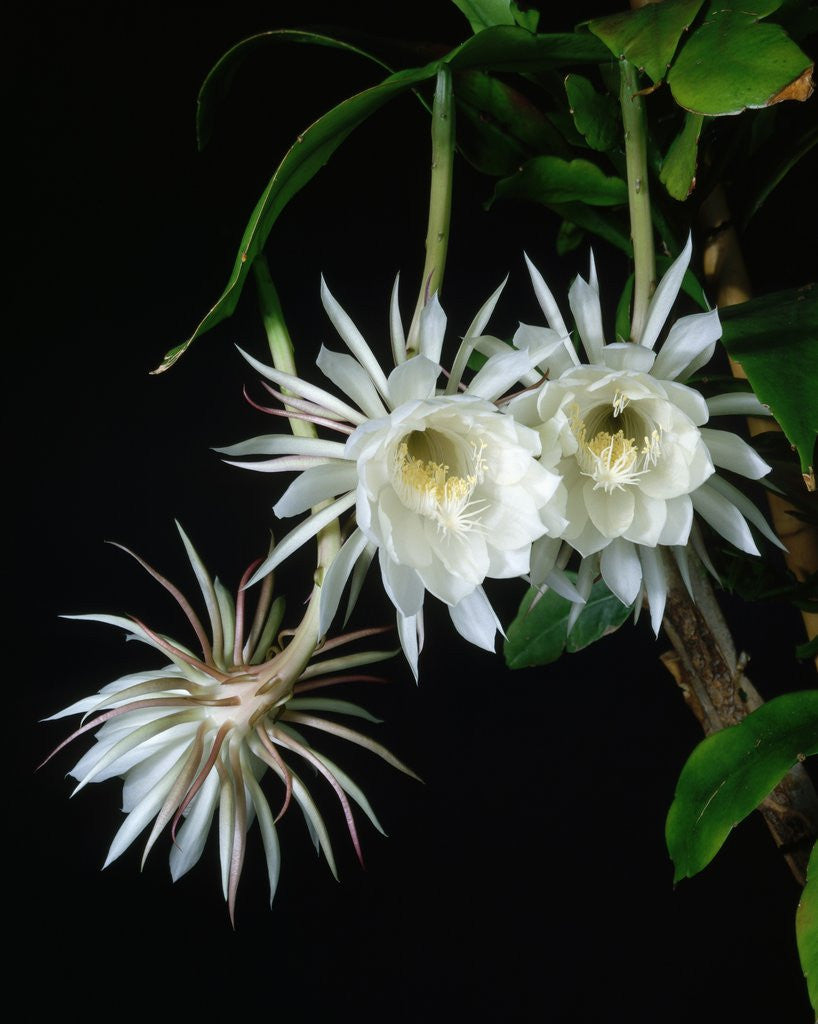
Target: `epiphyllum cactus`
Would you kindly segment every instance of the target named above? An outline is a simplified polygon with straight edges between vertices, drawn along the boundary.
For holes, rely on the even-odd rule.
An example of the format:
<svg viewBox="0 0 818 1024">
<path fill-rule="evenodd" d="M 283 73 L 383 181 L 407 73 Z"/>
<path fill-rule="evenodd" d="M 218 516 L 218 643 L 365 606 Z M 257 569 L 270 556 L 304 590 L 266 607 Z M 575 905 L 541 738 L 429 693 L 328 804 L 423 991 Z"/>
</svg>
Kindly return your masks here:
<svg viewBox="0 0 818 1024">
<path fill-rule="evenodd" d="M 348 643 L 380 633 L 383 629 L 366 629 L 329 639 L 316 649 L 317 600 L 313 600 L 297 629 L 279 633 L 284 602 L 272 599 L 272 576 L 265 578 L 252 619 L 247 615 L 244 585 L 260 562 L 251 564 L 241 580 L 235 600 L 217 579 L 213 581 L 187 537 L 179 528 L 209 613 L 210 634 L 182 592 L 139 558 L 138 562 L 174 596 L 191 624 L 201 651 L 199 655 L 134 619 L 99 614 L 68 616 L 116 625 L 170 659 L 162 668 L 124 676 L 51 717 L 55 719 L 74 714 L 92 717 L 57 747 L 47 760 L 80 735 L 98 729 L 95 743 L 69 772 L 78 782 L 75 793 L 93 781 L 123 776 L 123 807 L 127 815 L 112 842 L 104 867 L 120 856 L 153 821 L 144 849 L 143 862 L 165 827 L 171 825 L 170 869 L 175 881 L 199 860 L 217 807 L 223 889 L 232 921 L 248 831 L 256 816 L 265 851 L 272 902 L 279 875 L 279 846 L 275 824 L 294 800 L 300 806 L 317 849 L 322 850 L 333 873 L 337 874 L 328 831 L 304 781 L 291 763 L 305 761 L 327 781 L 339 799 L 356 854 L 363 858 L 350 802 L 357 804 L 379 831 L 383 831 L 363 792 L 339 767 L 312 746 L 299 729 L 328 733 L 368 749 L 408 775 L 417 776 L 377 742 L 325 714 L 379 721 L 355 703 L 311 694 L 343 682 L 380 680 L 357 670 L 390 657 L 396 652 L 379 650 L 321 657 Z M 280 811 L 275 817 L 259 782 L 269 768 L 283 785 Z"/>
<path fill-rule="evenodd" d="M 401 643 L 416 677 L 422 634 L 422 614 L 426 591 L 446 604 L 455 628 L 469 641 L 493 651 L 498 621 L 482 587 L 486 578 L 513 578 L 528 574 L 532 541 L 563 530 L 565 499 L 559 476 L 541 461 L 542 447 L 538 433 L 506 414 L 497 401 L 537 360 L 530 353 L 508 349 L 493 356 L 467 383 L 462 380 L 470 351 L 485 328 L 503 287 L 497 289 L 479 310 L 453 360 L 451 374 L 439 385 L 446 318 L 435 294 L 427 297 L 420 314 L 416 341 L 403 335 L 395 283 L 390 314 L 391 343 L 394 365 L 388 377 L 353 322 L 323 284 L 321 296 L 327 314 L 350 353 L 341 354 L 322 348 L 316 365 L 348 397 L 349 403 L 293 374 L 284 373 L 245 356 L 256 370 L 281 390 L 269 389 L 288 411 L 262 410 L 302 418 L 343 435 L 344 441 L 270 434 L 218 450 L 232 456 L 274 456 L 261 461 L 233 463 L 261 472 L 302 471 L 273 508 L 283 518 L 311 510 L 310 517 L 284 537 L 254 575 L 252 583 L 269 572 L 318 531 L 325 522 L 355 507 L 356 526 L 328 572 L 322 597 L 321 631 L 329 627 L 348 579 L 358 565 L 365 568 L 377 551 L 385 589 L 396 609 Z"/>
</svg>

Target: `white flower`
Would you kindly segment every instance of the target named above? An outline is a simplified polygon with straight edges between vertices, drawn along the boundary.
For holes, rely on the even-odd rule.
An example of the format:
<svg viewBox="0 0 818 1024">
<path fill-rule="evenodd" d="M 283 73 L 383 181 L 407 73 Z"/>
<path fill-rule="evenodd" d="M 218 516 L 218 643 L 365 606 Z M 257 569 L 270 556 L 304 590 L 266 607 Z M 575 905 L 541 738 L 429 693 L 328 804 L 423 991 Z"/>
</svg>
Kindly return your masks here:
<svg viewBox="0 0 818 1024">
<path fill-rule="evenodd" d="M 705 427 L 713 413 L 769 414 L 751 394 L 721 395 L 706 401 L 697 390 L 682 383 L 710 360 L 721 331 L 717 310 L 682 317 L 673 324 L 658 354 L 652 351 L 681 285 L 691 254 L 690 240 L 658 286 L 650 304 L 642 336 L 637 343 L 605 343 L 597 279 L 592 256 L 589 283 L 578 277 L 569 293 L 569 304 L 590 365 L 581 364 L 554 298 L 537 270 L 528 262 L 534 290 L 551 329 L 521 325 L 514 340 L 517 347 L 539 354 L 538 371 L 550 378 L 537 391 L 512 402 L 509 410 L 551 439 L 558 436 L 563 456 L 557 467 L 568 490 L 567 525 L 559 536 L 583 556 L 577 587 L 584 598 L 599 572 L 609 588 L 627 605 L 643 594 L 648 598 L 654 630 L 659 629 L 667 593 L 666 575 L 656 547 L 672 547 L 683 576 L 687 576 L 685 546 L 690 539 L 695 510 L 719 533 L 743 551 L 758 555 L 746 518 L 775 543 L 779 543 L 754 505 L 731 483 L 716 473 L 716 466 L 755 480 L 769 472 L 767 464 L 736 434 Z M 540 541 L 535 560 L 540 574 L 552 564 L 564 564 L 569 553 L 557 540 Z"/>
<path fill-rule="evenodd" d="M 321 630 L 328 628 L 348 579 L 353 574 L 352 599 L 376 550 L 386 591 L 396 608 L 402 645 L 415 674 L 422 637 L 422 609 L 426 590 L 447 605 L 455 628 L 468 640 L 493 651 L 498 621 L 481 586 L 485 579 L 515 577 L 529 572 L 532 541 L 564 528 L 564 496 L 558 475 L 538 459 L 542 449 L 539 434 L 502 412 L 495 402 L 532 366 L 530 354 L 508 349 L 489 359 L 460 394 L 458 390 L 470 351 L 486 324 L 502 289 L 498 289 L 480 310 L 461 344 L 446 389 L 437 390 L 446 319 L 435 295 L 424 306 L 419 323 L 417 353 L 407 350 L 397 306 L 397 283 L 393 292 L 390 325 L 395 366 L 387 378 L 359 331 L 322 283 L 322 302 L 351 355 L 321 350 L 317 366 L 350 398 L 351 405 L 302 380 L 246 358 L 265 377 L 287 393 L 272 391 L 292 412 L 347 435 L 346 442 L 278 435 L 261 437 L 220 450 L 228 454 L 279 456 L 268 461 L 237 464 L 264 471 L 303 469 L 275 506 L 277 516 L 292 516 L 312 509 L 312 516 L 284 538 L 253 577 L 259 580 L 331 519 L 354 507 L 357 525 L 327 573 L 323 584 Z"/>
<path fill-rule="evenodd" d="M 383 747 L 362 734 L 323 715 L 328 713 L 379 721 L 355 704 L 305 693 L 344 681 L 371 680 L 376 677 L 349 674 L 348 669 L 388 658 L 395 652 L 377 651 L 313 660 L 316 612 L 310 610 L 286 647 L 279 648 L 277 635 L 283 610 L 282 600 L 271 602 L 272 586 L 263 587 L 253 620 L 246 619 L 243 585 L 257 562 L 244 575 L 235 602 L 218 580 L 212 581 L 186 536 L 182 534 L 210 616 L 211 636 L 181 593 L 145 563 L 139 562 L 176 597 L 198 637 L 201 657 L 136 620 L 107 615 L 68 616 L 116 625 L 170 659 L 162 668 L 126 675 L 51 717 L 55 719 L 82 713 L 84 724 L 58 746 L 47 760 L 78 736 L 96 728 L 95 743 L 69 772 L 78 782 L 74 794 L 89 784 L 122 775 L 125 819 L 111 843 L 104 867 L 120 856 L 152 822 L 142 862 L 164 829 L 171 825 L 170 870 L 175 882 L 200 859 L 217 807 L 222 883 L 232 921 L 248 830 L 257 817 L 267 862 L 271 903 L 278 883 L 280 856 L 275 823 L 293 801 L 300 806 L 316 849 L 323 852 L 333 873 L 337 874 L 327 829 L 303 779 L 284 758 L 293 754 L 325 779 L 338 796 L 358 858 L 362 855 L 349 801 L 357 804 L 379 831 L 384 832 L 361 789 L 299 732 L 301 726 L 333 735 L 369 749 L 400 770 L 417 777 Z M 269 767 L 283 784 L 281 809 L 275 818 L 259 782 Z M 320 653 L 380 630 L 366 630 L 325 642 Z"/>
</svg>

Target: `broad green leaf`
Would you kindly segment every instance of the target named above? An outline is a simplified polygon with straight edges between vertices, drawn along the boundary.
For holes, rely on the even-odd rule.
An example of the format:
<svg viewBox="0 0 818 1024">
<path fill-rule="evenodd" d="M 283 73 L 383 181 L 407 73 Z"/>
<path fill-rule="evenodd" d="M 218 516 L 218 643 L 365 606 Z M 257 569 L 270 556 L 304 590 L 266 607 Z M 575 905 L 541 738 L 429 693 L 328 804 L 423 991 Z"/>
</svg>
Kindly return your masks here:
<svg viewBox="0 0 818 1024">
<path fill-rule="evenodd" d="M 783 0 L 742 0 L 739 6 L 741 10 L 751 14 L 760 19 L 770 15 L 781 7 Z M 710 0 L 707 13 L 709 15 L 723 10 L 728 9 L 728 3 L 723 0 Z M 736 5 L 735 0 L 731 0 L 730 9 L 735 9 Z"/>
<path fill-rule="evenodd" d="M 511 175 L 532 156 L 548 152 L 570 156 L 571 149 L 541 111 L 524 95 L 493 76 L 481 71 L 465 71 L 455 75 L 454 92 L 458 111 L 457 126 L 459 147 L 465 158 L 482 172 L 496 176 Z"/>
<path fill-rule="evenodd" d="M 396 72 L 377 85 L 355 95 L 339 104 L 307 128 L 290 149 L 276 170 L 258 201 L 243 235 L 237 256 L 225 289 L 187 341 L 170 350 L 154 373 L 163 372 L 177 361 L 195 339 L 234 313 L 253 260 L 262 249 L 277 218 L 292 198 L 311 180 L 354 129 L 392 98 L 435 76 L 444 63 L 454 71 L 489 69 L 512 71 L 530 71 L 576 63 L 593 63 L 605 58 L 607 52 L 594 37 L 577 34 L 535 35 L 515 25 L 489 28 L 472 37 L 442 58 L 422 67 Z"/>
<path fill-rule="evenodd" d="M 758 22 L 754 15 L 739 11 L 723 10 L 712 13 L 685 43 L 668 76 L 667 81 L 676 102 L 691 112 L 710 115 L 736 114 L 747 108 L 765 107 L 786 99 L 806 100 L 811 92 L 811 61 L 777 24 Z"/>
<path fill-rule="evenodd" d="M 674 882 L 693 876 L 704 868 L 718 852 L 733 827 L 753 811 L 777 785 L 792 766 L 805 757 L 818 752 L 818 689 L 781 696 L 760 707 L 739 724 L 710 735 L 696 747 L 682 770 L 666 823 L 666 842 L 675 867 Z"/>
<path fill-rule="evenodd" d="M 588 23 L 589 29 L 604 42 L 616 57 L 624 57 L 630 62 L 646 72 L 655 84 L 664 79 L 677 48 L 681 36 L 693 21 L 704 0 L 663 0 L 663 3 L 651 3 L 639 9 L 593 20 Z"/>
<path fill-rule="evenodd" d="M 659 175 L 669 194 L 677 200 L 684 201 L 695 187 L 697 162 L 698 141 L 703 121 L 702 115 L 689 113 L 685 114 L 683 127 L 672 143 L 663 162 Z"/>
<path fill-rule="evenodd" d="M 608 177 L 599 167 L 584 159 L 566 160 L 553 156 L 538 156 L 527 162 L 518 173 L 497 183 L 494 198 L 527 199 L 545 204 L 578 202 L 596 206 L 608 206 L 621 205 L 627 202 L 627 185 L 620 177 Z"/>
<path fill-rule="evenodd" d="M 759 400 L 768 406 L 789 440 L 798 450 L 805 481 L 809 490 L 816 488 L 813 462 L 818 420 L 818 286 L 811 284 L 801 288 L 779 292 L 720 310 L 723 332 L 722 341 L 729 354 L 742 365 Z"/>
<path fill-rule="evenodd" d="M 603 636 L 616 630 L 630 614 L 631 608 L 622 604 L 608 589 L 601 580 L 593 585 L 593 589 L 569 636 L 567 632 L 567 623 L 572 604 L 550 589 L 531 607 L 537 591 L 531 587 L 524 597 L 517 615 L 508 628 L 504 649 L 506 664 L 513 669 L 548 664 L 558 659 L 565 649 L 572 652 L 583 649 Z"/>
<path fill-rule="evenodd" d="M 584 136 L 589 146 L 595 150 L 606 151 L 612 148 L 620 141 L 621 129 L 618 119 L 618 103 L 612 96 L 597 92 L 589 80 L 577 74 L 569 74 L 565 79 L 565 87 L 574 121 L 578 131 Z"/>
<path fill-rule="evenodd" d="M 539 14 L 536 10 L 522 11 L 513 0 L 453 0 L 454 4 L 459 8 L 466 17 L 473 31 L 477 33 L 487 28 L 499 25 L 519 25 L 532 33 L 536 31 L 539 18 Z"/>
<path fill-rule="evenodd" d="M 818 656 L 818 634 L 809 641 L 796 647 L 796 658 L 799 660 L 807 660 L 812 658 Z"/>
<path fill-rule="evenodd" d="M 806 979 L 810 1001 L 814 1010 L 818 1015 L 818 844 L 816 844 L 810 855 L 807 872 L 807 882 L 801 896 L 796 914 L 796 935 L 800 961 Z"/>
<path fill-rule="evenodd" d="M 209 71 L 198 94 L 197 103 L 196 126 L 198 149 L 203 150 L 211 136 L 217 106 L 228 93 L 234 77 L 240 65 L 256 51 L 270 45 L 285 43 L 309 44 L 344 50 L 372 61 L 388 72 L 393 71 L 390 67 L 374 55 L 350 43 L 318 33 L 298 30 L 281 29 L 263 32 L 241 40 L 228 50 Z"/>
</svg>

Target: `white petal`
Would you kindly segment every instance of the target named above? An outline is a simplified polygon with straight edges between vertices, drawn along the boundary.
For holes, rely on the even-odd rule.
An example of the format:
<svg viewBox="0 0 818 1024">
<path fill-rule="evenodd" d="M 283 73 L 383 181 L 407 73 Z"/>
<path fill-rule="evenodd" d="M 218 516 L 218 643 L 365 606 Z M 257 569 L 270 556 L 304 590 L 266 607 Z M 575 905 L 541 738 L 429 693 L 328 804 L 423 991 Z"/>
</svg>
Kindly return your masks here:
<svg viewBox="0 0 818 1024">
<path fill-rule="evenodd" d="M 536 298 L 550 327 L 562 337 L 567 337 L 569 334 L 557 304 L 550 290 L 547 286 L 542 276 L 524 252 L 524 257 L 528 268 Z"/>
<path fill-rule="evenodd" d="M 689 594 L 695 603 L 695 598 L 690 571 L 688 555 L 688 549 L 686 545 L 682 546 L 673 546 L 671 549 L 682 579 Z"/>
<path fill-rule="evenodd" d="M 689 315 L 676 321 L 671 328 L 656 359 L 652 373 L 655 378 L 665 380 L 684 380 L 691 376 L 698 368 L 707 364 L 712 357 L 716 342 L 721 337 L 722 329 L 717 309 L 711 311 Z"/>
<path fill-rule="evenodd" d="M 755 395 L 750 392 L 734 392 L 711 397 L 706 400 L 710 416 L 723 415 L 760 416 L 771 417 L 770 409 L 759 401 Z"/>
<path fill-rule="evenodd" d="M 575 585 L 563 570 L 555 568 L 545 576 L 544 586 L 553 591 L 573 603 L 581 605 L 586 602 Z"/>
<path fill-rule="evenodd" d="M 171 875 L 174 882 L 180 878 L 196 864 L 201 857 L 215 810 L 219 792 L 218 775 L 214 767 L 188 808 L 186 820 L 178 832 L 169 856 Z"/>
<path fill-rule="evenodd" d="M 418 574 L 414 569 L 399 564 L 393 561 L 382 546 L 379 550 L 379 560 L 384 586 L 390 599 L 395 606 L 403 615 L 410 616 L 417 614 L 423 604 L 424 592 L 424 586 Z"/>
<path fill-rule="evenodd" d="M 388 379 L 390 403 L 393 409 L 410 401 L 430 399 L 434 394 L 436 383 L 440 373 L 440 367 L 422 355 L 416 355 L 397 366 L 390 374 Z"/>
<path fill-rule="evenodd" d="M 638 552 L 642 568 L 643 580 L 649 606 L 651 622 L 654 632 L 658 636 L 662 621 L 668 591 L 666 575 L 662 562 L 661 552 L 655 549 L 640 547 Z"/>
<path fill-rule="evenodd" d="M 600 564 L 603 578 L 609 589 L 624 605 L 631 605 L 635 600 L 642 582 L 642 570 L 635 544 L 617 537 L 602 551 Z"/>
<path fill-rule="evenodd" d="M 331 463 L 307 469 L 293 481 L 273 508 L 274 513 L 280 518 L 288 517 L 301 513 L 325 500 L 355 488 L 358 480 L 357 468 L 354 463 Z"/>
<path fill-rule="evenodd" d="M 700 426 L 708 421 L 709 415 L 708 405 L 701 393 L 691 387 L 672 381 L 663 380 L 662 385 L 672 403 L 688 417 L 694 425 Z"/>
<path fill-rule="evenodd" d="M 493 402 L 506 392 L 532 369 L 534 361 L 527 350 L 512 350 L 490 357 L 471 381 L 466 391 L 469 396 L 482 398 Z"/>
<path fill-rule="evenodd" d="M 701 428 L 701 434 L 715 465 L 752 479 L 759 479 L 769 473 L 771 468 L 750 446 L 737 435 L 726 431 Z"/>
<path fill-rule="evenodd" d="M 356 493 L 353 491 L 340 498 L 324 509 L 312 515 L 287 534 L 276 546 L 248 582 L 248 587 L 264 577 L 308 540 L 314 536 L 334 519 L 338 517 L 355 503 Z"/>
<path fill-rule="evenodd" d="M 400 643 L 416 682 L 418 681 L 418 659 L 419 655 L 418 622 L 418 615 L 404 616 L 398 609 L 397 614 L 397 625 Z"/>
<path fill-rule="evenodd" d="M 321 299 L 325 310 L 340 336 L 355 357 L 369 375 L 376 388 L 384 398 L 388 400 L 388 388 L 386 378 L 374 354 L 348 315 L 337 302 L 330 292 L 322 275 L 321 282 Z"/>
<path fill-rule="evenodd" d="M 186 750 L 181 758 L 177 758 L 171 769 L 166 773 L 130 812 L 116 833 L 108 852 L 103 869 L 124 853 L 160 810 L 165 799 L 179 775 L 187 755 Z"/>
<path fill-rule="evenodd" d="M 750 554 L 760 555 L 746 522 L 734 504 L 708 485 L 704 484 L 691 494 L 694 508 L 715 530 L 738 548 Z"/>
<path fill-rule="evenodd" d="M 730 501 L 765 537 L 782 550 L 788 550 L 771 528 L 761 512 L 752 501 L 737 488 L 716 473 L 708 481 L 708 485 Z"/>
<path fill-rule="evenodd" d="M 336 613 L 344 588 L 354 567 L 367 545 L 367 539 L 360 529 L 356 529 L 345 542 L 331 563 L 324 577 L 321 589 L 319 635 L 325 636 Z"/>
<path fill-rule="evenodd" d="M 595 578 L 599 570 L 600 559 L 597 553 L 581 559 L 577 577 L 576 589 L 581 598 L 583 603 L 575 603 L 570 610 L 567 625 L 567 632 L 570 633 L 590 595 Z"/>
<path fill-rule="evenodd" d="M 449 609 L 452 621 L 456 629 L 466 640 L 487 651 L 494 652 L 495 646 L 495 635 L 498 628 L 502 633 L 502 628 L 482 588 L 478 587 L 470 594 Z"/>
<path fill-rule="evenodd" d="M 603 349 L 605 344 L 602 323 L 599 293 L 580 277 L 578 276 L 573 283 L 569 291 L 569 304 L 573 314 L 590 363 L 595 364 L 601 363 L 603 358 Z"/>
<path fill-rule="evenodd" d="M 666 520 L 658 539 L 658 544 L 672 546 L 685 545 L 688 540 L 693 520 L 693 508 L 689 495 L 682 495 L 666 501 Z"/>
<path fill-rule="evenodd" d="M 677 296 L 689 262 L 692 250 L 692 236 L 689 235 L 686 245 L 679 256 L 671 265 L 658 285 L 650 303 L 642 336 L 636 341 L 648 348 L 653 348 Z"/>
<path fill-rule="evenodd" d="M 334 413 L 353 424 L 359 424 L 365 421 L 365 417 L 357 410 L 320 388 L 307 382 L 296 376 L 279 371 L 260 362 L 239 348 L 239 352 L 261 375 L 293 393 L 298 397 L 303 398 Z"/>
<path fill-rule="evenodd" d="M 344 442 L 328 441 L 320 438 L 298 437 L 291 435 L 262 435 L 228 446 L 213 449 L 221 454 L 236 456 L 259 455 L 299 455 L 339 458 L 344 458 Z"/>
<path fill-rule="evenodd" d="M 248 765 L 245 763 L 245 781 L 258 819 L 267 865 L 271 905 L 277 888 L 280 870 L 280 849 L 273 816 L 268 802 Z M 242 762 L 246 762 L 245 747 L 241 749 Z"/>
<path fill-rule="evenodd" d="M 406 341 L 399 308 L 399 280 L 400 276 L 399 272 L 396 276 L 391 295 L 389 320 L 391 344 L 394 362 L 396 367 L 406 360 Z"/>
<path fill-rule="evenodd" d="M 478 311 L 475 317 L 463 338 L 468 338 L 482 335 L 503 290 L 508 280 L 508 274 L 503 281 L 484 303 Z"/>
<path fill-rule="evenodd" d="M 544 582 L 546 576 L 554 569 L 563 543 L 560 538 L 542 537 L 532 544 L 530 560 L 530 574 L 533 585 L 538 585 Z"/>
<path fill-rule="evenodd" d="M 641 346 L 630 342 L 619 342 L 605 345 L 602 351 L 602 358 L 605 366 L 616 371 L 629 370 L 648 373 L 652 369 L 656 356 L 652 351 Z"/>
<path fill-rule="evenodd" d="M 419 352 L 435 364 L 440 363 L 446 324 L 446 316 L 439 302 L 436 292 L 425 304 L 420 314 L 419 323 Z"/>
<path fill-rule="evenodd" d="M 594 482 L 589 480 L 583 486 L 583 496 L 592 523 L 603 535 L 610 538 L 620 536 L 629 528 L 633 520 L 635 508 L 634 494 L 630 488 L 615 490 L 608 494 L 602 488 L 594 490 Z"/>
<path fill-rule="evenodd" d="M 323 374 L 350 398 L 370 418 L 375 419 L 387 416 L 387 411 L 380 399 L 371 378 L 358 361 L 351 356 L 343 353 L 337 353 L 322 346 L 317 359 L 316 364 Z"/>
<path fill-rule="evenodd" d="M 345 625 L 349 619 L 355 607 L 363 586 L 365 578 L 377 549 L 374 544 L 367 543 L 366 548 L 356 564 L 352 574 L 344 620 Z"/>
</svg>

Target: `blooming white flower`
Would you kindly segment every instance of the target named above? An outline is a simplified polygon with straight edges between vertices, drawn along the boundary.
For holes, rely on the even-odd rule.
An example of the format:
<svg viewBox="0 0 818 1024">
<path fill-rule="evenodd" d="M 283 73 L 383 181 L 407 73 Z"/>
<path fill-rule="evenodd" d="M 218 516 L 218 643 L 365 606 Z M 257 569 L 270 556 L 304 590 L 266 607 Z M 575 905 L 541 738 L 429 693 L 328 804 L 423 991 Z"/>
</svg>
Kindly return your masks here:
<svg viewBox="0 0 818 1024">
<path fill-rule="evenodd" d="M 564 495 L 558 474 L 537 459 L 542 451 L 540 434 L 505 414 L 495 402 L 533 365 L 529 353 L 508 349 L 490 358 L 464 388 L 460 383 L 471 348 L 484 329 L 502 289 L 498 289 L 479 311 L 462 342 L 445 389 L 437 388 L 446 319 L 435 294 L 426 302 L 419 320 L 417 352 L 407 348 L 397 306 L 397 282 L 393 291 L 390 321 L 394 368 L 387 377 L 364 339 L 322 282 L 322 303 L 350 354 L 321 350 L 317 365 L 354 403 L 350 405 L 326 391 L 246 357 L 261 374 L 288 394 L 269 389 L 294 413 L 347 435 L 345 442 L 270 434 L 219 450 L 227 454 L 278 456 L 270 460 L 236 464 L 263 471 L 303 470 L 274 507 L 277 516 L 292 516 L 312 509 L 311 517 L 283 538 L 252 579 L 260 579 L 331 519 L 354 507 L 357 525 L 331 566 L 323 583 L 321 629 L 327 629 L 351 574 L 353 597 L 376 550 L 385 587 L 396 609 L 402 645 L 415 674 L 422 637 L 422 610 L 426 590 L 448 606 L 454 626 L 468 640 L 492 651 L 499 623 L 482 588 L 484 579 L 516 577 L 529 572 L 532 541 L 564 529 Z"/>
<path fill-rule="evenodd" d="M 695 510 L 718 532 L 742 551 L 759 554 L 746 520 L 779 545 L 760 512 L 739 490 L 715 471 L 717 467 L 757 480 L 770 468 L 738 435 L 704 426 L 715 413 L 770 414 L 750 393 L 722 395 L 707 400 L 694 388 L 682 383 L 709 361 L 722 331 L 717 310 L 682 317 L 672 325 L 658 353 L 653 349 L 680 287 L 691 254 L 690 240 L 656 288 L 639 342 L 605 344 L 597 278 L 592 256 L 588 283 L 578 276 L 569 293 L 569 304 L 590 365 L 581 363 L 557 304 L 538 271 L 528 262 L 535 293 L 550 329 L 521 325 L 514 339 L 516 346 L 539 354 L 538 371 L 549 378 L 541 387 L 511 403 L 510 411 L 551 440 L 557 436 L 563 452 L 558 467 L 568 492 L 565 528 L 559 536 L 570 548 L 551 538 L 538 542 L 534 583 L 551 564 L 565 564 L 571 548 L 583 556 L 576 589 L 586 598 L 597 574 L 623 603 L 632 604 L 642 593 L 648 598 L 654 630 L 659 630 L 667 592 L 666 574 L 656 548 L 667 545 L 675 555 L 684 578 L 688 578 L 685 547 L 690 539 Z"/>
<path fill-rule="evenodd" d="M 349 801 L 357 804 L 379 831 L 384 832 L 361 789 L 300 733 L 301 726 L 333 735 L 365 747 L 405 773 L 417 777 L 377 742 L 323 714 L 350 716 L 377 722 L 366 710 L 347 701 L 304 694 L 344 681 L 371 681 L 377 677 L 349 673 L 348 669 L 389 658 L 395 651 L 372 651 L 311 661 L 317 633 L 311 609 L 286 646 L 279 648 L 277 635 L 283 611 L 281 598 L 272 603 L 272 585 L 263 587 L 252 622 L 245 619 L 245 594 L 242 588 L 258 561 L 244 575 L 235 602 L 218 580 L 213 582 L 186 536 L 182 534 L 211 618 L 210 637 L 184 595 L 140 559 L 140 563 L 174 595 L 190 621 L 201 647 L 201 657 L 136 620 L 99 614 L 68 616 L 116 625 L 170 659 L 163 667 L 124 676 L 51 717 L 56 719 L 75 714 L 93 717 L 59 745 L 48 759 L 82 733 L 97 729 L 94 744 L 69 772 L 78 782 L 75 793 L 91 783 L 122 775 L 125 818 L 110 847 L 104 867 L 120 856 L 153 821 L 142 862 L 169 823 L 174 841 L 170 851 L 170 870 L 175 882 L 200 859 L 217 807 L 222 884 L 232 920 L 249 827 L 257 817 L 267 862 L 271 903 L 278 883 L 280 856 L 275 824 L 293 800 L 301 809 L 313 841 L 338 877 L 326 825 L 302 777 L 285 761 L 285 755 L 300 758 L 328 782 L 339 799 L 358 858 L 362 853 Z M 268 768 L 283 782 L 283 805 L 276 818 L 259 783 Z M 365 630 L 324 642 L 320 654 L 381 630 Z"/>
</svg>

